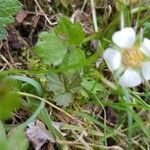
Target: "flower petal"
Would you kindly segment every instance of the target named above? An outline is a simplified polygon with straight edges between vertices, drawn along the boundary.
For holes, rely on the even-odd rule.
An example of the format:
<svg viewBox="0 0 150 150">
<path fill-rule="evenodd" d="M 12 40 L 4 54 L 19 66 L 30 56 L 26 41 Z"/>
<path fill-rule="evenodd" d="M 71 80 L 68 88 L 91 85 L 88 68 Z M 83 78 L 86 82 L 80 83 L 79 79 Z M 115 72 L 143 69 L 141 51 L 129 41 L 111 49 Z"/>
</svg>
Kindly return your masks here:
<svg viewBox="0 0 150 150">
<path fill-rule="evenodd" d="M 150 40 L 146 38 L 144 38 L 143 42 L 140 48 L 140 49 L 146 56 L 150 56 Z"/>
<path fill-rule="evenodd" d="M 120 76 L 119 82 L 121 86 L 126 87 L 133 87 L 137 86 L 141 84 L 142 80 L 139 74 L 135 71 L 131 69 L 127 69 L 121 77 Z"/>
<path fill-rule="evenodd" d="M 142 65 L 142 74 L 145 80 L 150 80 L 150 61 L 146 61 L 148 62 L 143 62 Z"/>
<path fill-rule="evenodd" d="M 120 67 L 121 63 L 121 56 L 120 52 L 119 52 L 116 50 L 112 48 L 107 48 L 104 53 L 103 56 L 103 57 L 105 60 L 108 67 L 111 71 L 115 71 L 116 70 Z"/>
<path fill-rule="evenodd" d="M 128 48 L 132 47 L 134 43 L 136 38 L 136 34 L 133 28 L 129 27 L 128 27 L 126 28 L 125 28 L 120 31 L 115 32 L 112 37 L 113 42 L 118 46 L 121 48 Z"/>
</svg>

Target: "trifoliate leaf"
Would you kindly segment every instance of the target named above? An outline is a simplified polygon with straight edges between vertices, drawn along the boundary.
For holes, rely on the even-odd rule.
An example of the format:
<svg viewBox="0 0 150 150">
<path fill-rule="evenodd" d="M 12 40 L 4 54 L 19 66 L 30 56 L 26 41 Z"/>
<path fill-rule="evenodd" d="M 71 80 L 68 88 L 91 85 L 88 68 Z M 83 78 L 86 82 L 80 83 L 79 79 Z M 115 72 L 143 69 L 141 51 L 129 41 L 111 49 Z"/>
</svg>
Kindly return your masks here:
<svg viewBox="0 0 150 150">
<path fill-rule="evenodd" d="M 73 24 L 70 20 L 65 17 L 62 17 L 59 22 L 59 23 L 55 29 L 55 31 L 60 38 L 71 45 L 77 45 L 81 44 L 81 43 L 84 39 L 85 35 L 83 31 L 82 27 L 79 23 L 75 23 Z"/>
<path fill-rule="evenodd" d="M 54 31 L 50 31 L 52 32 L 42 32 L 40 35 L 39 40 L 35 47 L 35 51 L 42 59 L 44 64 L 49 64 L 49 65 L 53 64 L 54 66 L 58 65 L 62 62 L 67 51 L 67 49 L 64 45 L 62 41 L 58 38 Z"/>
</svg>

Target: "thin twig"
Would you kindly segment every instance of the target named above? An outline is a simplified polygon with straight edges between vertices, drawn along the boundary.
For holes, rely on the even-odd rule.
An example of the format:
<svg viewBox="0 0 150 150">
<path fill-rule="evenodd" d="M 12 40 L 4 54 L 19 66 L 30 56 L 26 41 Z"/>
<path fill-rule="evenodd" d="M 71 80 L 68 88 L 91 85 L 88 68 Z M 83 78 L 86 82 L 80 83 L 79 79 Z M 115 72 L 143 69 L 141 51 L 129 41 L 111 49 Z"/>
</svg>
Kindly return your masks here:
<svg viewBox="0 0 150 150">
<path fill-rule="evenodd" d="M 5 49 L 7 52 L 10 59 L 11 64 L 14 64 L 14 60 L 12 56 L 11 55 L 9 47 L 8 40 L 5 42 Z"/>
<path fill-rule="evenodd" d="M 84 137 L 79 135 L 74 131 L 72 131 L 73 133 L 79 140 L 88 150 L 93 150 L 89 144 L 82 138 Z"/>
<path fill-rule="evenodd" d="M 98 31 L 97 19 L 96 12 L 95 4 L 94 0 L 90 0 L 91 2 L 91 6 L 92 16 L 94 28 L 95 32 L 99 32 Z"/>
<path fill-rule="evenodd" d="M 12 66 L 7 59 L 1 54 L 0 55 L 1 59 L 12 69 L 14 68 Z"/>
<path fill-rule="evenodd" d="M 56 22 L 52 23 L 47 16 L 41 7 L 37 0 L 34 0 L 34 1 L 36 4 L 38 8 L 47 21 L 50 25 L 56 25 L 58 23 Z"/>
<path fill-rule="evenodd" d="M 0 71 L 2 71 L 0 72 L 4 71 L 8 64 L 6 63 L 2 68 Z"/>
<path fill-rule="evenodd" d="M 83 12 L 85 7 L 87 3 L 87 0 L 84 0 L 81 10 Z"/>
<path fill-rule="evenodd" d="M 79 120 L 78 120 L 62 109 L 56 106 L 52 103 L 43 98 L 40 97 L 35 95 L 23 92 L 18 92 L 19 95 L 30 97 L 38 99 L 45 102 L 46 103 L 52 107 L 63 113 L 67 116 L 73 120 L 77 120 L 79 123 L 84 124 Z"/>
</svg>

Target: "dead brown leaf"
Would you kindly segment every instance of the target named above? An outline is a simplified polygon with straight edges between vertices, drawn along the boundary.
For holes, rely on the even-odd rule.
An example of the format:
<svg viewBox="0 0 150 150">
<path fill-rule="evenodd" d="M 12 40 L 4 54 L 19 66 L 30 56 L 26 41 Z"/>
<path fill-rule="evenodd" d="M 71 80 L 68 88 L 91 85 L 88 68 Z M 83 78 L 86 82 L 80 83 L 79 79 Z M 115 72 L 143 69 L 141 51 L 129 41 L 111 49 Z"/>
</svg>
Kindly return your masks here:
<svg viewBox="0 0 150 150">
<path fill-rule="evenodd" d="M 23 21 L 27 16 L 27 12 L 23 10 L 19 11 L 20 12 L 16 15 L 15 19 L 16 19 L 18 23 L 22 23 Z"/>
<path fill-rule="evenodd" d="M 48 144 L 49 150 L 53 150 L 53 145 L 51 144 L 55 142 L 55 141 L 51 135 L 50 135 L 45 126 L 41 121 L 37 120 L 36 122 L 32 123 L 29 124 L 27 129 L 26 132 L 27 135 L 29 139 L 33 145 L 33 146 L 35 149 L 36 150 L 41 150 L 42 147 L 46 144 Z"/>
</svg>

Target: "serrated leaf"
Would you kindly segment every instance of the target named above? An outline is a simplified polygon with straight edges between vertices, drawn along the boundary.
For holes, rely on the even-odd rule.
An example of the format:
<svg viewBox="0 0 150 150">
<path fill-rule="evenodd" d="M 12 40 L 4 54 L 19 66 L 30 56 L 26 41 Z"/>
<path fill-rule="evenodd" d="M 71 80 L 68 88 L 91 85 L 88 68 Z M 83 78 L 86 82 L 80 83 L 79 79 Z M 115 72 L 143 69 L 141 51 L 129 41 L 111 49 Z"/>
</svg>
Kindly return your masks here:
<svg viewBox="0 0 150 150">
<path fill-rule="evenodd" d="M 81 25 L 82 24 L 76 23 L 73 24 L 70 20 L 65 17 L 62 17 L 59 22 L 56 28 L 55 27 L 55 31 L 60 38 L 71 45 L 77 45 L 81 44 L 81 43 L 84 39 L 85 35 Z"/>
<path fill-rule="evenodd" d="M 68 84 L 69 83 L 65 83 L 62 78 L 57 75 L 58 74 L 51 73 L 49 73 L 47 77 L 47 85 L 50 92 L 51 90 L 54 94 L 53 100 L 57 103 L 57 105 L 66 107 L 69 106 L 70 102 L 71 104 L 72 98 L 72 93 L 67 90 L 66 89 L 64 84 Z"/>
<path fill-rule="evenodd" d="M 2 16 L 6 16 L 6 17 L 11 15 L 11 16 L 16 14 L 17 12 L 18 10 L 19 12 L 20 6 L 21 6 L 19 1 L 17 0 L 0 0 L 1 7 L 0 8 L 0 15 Z"/>
<path fill-rule="evenodd" d="M 13 22 L 14 18 L 13 20 L 13 15 L 15 15 L 19 10 L 21 6 L 19 1 L 17 0 L 0 0 L 0 5 L 1 3 L 0 10 L 0 28 L 4 27 L 8 24 L 12 22 Z"/>
<path fill-rule="evenodd" d="M 54 66 L 58 65 L 62 62 L 67 51 L 67 49 L 64 45 L 62 41 L 58 38 L 54 31 L 50 31 L 52 32 L 42 32 L 40 35 L 39 40 L 35 47 L 35 51 L 42 59 L 44 64 L 53 64 Z"/>
<path fill-rule="evenodd" d="M 83 69 L 81 68 L 79 69 L 72 67 L 72 69 L 70 69 L 65 72 L 64 73 L 66 79 L 68 83 L 68 89 L 73 93 L 74 93 L 80 89 L 81 77 L 83 74 Z M 65 57 L 63 62 L 61 66 L 62 68 L 64 67 L 68 67 L 72 65 L 79 64 L 77 63 L 82 63 L 85 59 L 85 55 L 83 51 L 81 49 L 75 48 L 77 49 L 73 49 L 67 52 L 66 57 Z"/>
<path fill-rule="evenodd" d="M 49 90 L 55 93 L 55 94 L 64 93 L 66 90 L 63 83 L 57 74 L 51 73 L 49 73 L 47 77 L 47 83 Z"/>
<path fill-rule="evenodd" d="M 72 94 L 68 92 L 66 92 L 59 95 L 55 95 L 54 97 L 54 101 L 58 104 L 57 105 L 65 107 L 69 106 L 69 105 L 72 101 L 73 97 L 72 99 Z"/>
<path fill-rule="evenodd" d="M 3 28 L 7 26 L 5 25 L 7 25 L 13 22 L 14 20 L 13 16 L 18 12 L 21 6 L 20 2 L 17 0 L 0 0 L 0 32 L 1 33 L 1 32 L 4 33 L 3 31 L 4 31 Z M 3 36 L 0 35 L 0 39 L 1 41 L 2 37 L 4 37 L 5 34 L 3 34 Z"/>
</svg>

